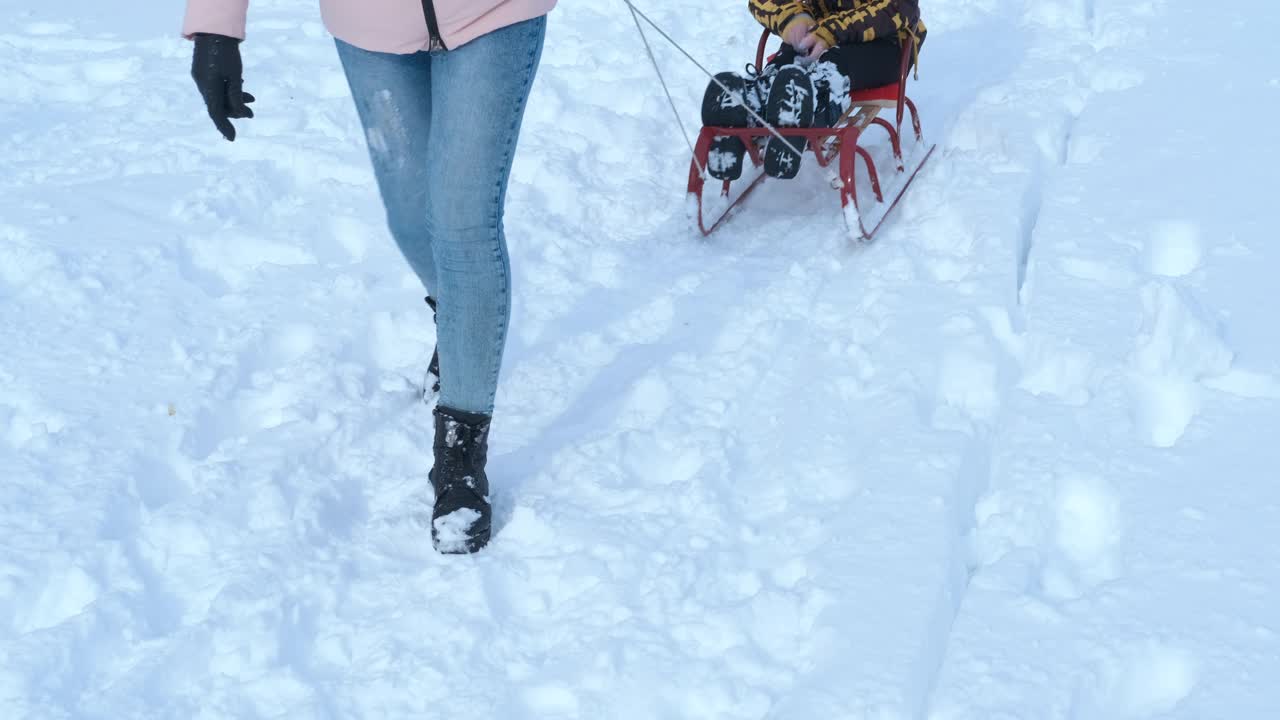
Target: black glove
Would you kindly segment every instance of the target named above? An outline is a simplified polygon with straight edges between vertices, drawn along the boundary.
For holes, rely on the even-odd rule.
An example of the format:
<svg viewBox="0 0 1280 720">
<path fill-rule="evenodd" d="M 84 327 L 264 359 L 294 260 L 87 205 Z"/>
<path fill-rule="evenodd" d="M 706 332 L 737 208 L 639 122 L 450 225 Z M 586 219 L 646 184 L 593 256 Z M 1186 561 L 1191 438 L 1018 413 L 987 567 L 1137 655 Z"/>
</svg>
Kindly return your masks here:
<svg viewBox="0 0 1280 720">
<path fill-rule="evenodd" d="M 254 117 L 253 111 L 246 105 L 255 101 L 253 96 L 243 91 L 243 67 L 239 49 L 240 39 L 216 34 L 196 33 L 194 37 L 192 76 L 204 100 L 210 117 L 217 128 L 228 141 L 234 141 L 237 132 L 229 119 L 245 119 Z"/>
</svg>

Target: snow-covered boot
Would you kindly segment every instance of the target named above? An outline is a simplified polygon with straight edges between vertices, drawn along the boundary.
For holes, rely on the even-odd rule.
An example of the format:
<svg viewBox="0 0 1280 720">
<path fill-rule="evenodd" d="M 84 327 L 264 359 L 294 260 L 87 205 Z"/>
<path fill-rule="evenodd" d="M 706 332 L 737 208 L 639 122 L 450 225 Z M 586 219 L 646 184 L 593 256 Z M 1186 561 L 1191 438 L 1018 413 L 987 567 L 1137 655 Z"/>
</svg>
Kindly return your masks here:
<svg viewBox="0 0 1280 720">
<path fill-rule="evenodd" d="M 439 365 L 438 342 L 437 348 L 433 350 L 433 354 L 426 374 L 424 378 L 423 389 L 424 401 L 429 400 L 432 395 L 439 393 L 440 387 L 440 370 Z M 431 309 L 433 314 L 433 323 L 437 323 L 437 301 L 428 295 L 425 300 L 428 305 Z"/>
<path fill-rule="evenodd" d="M 746 128 L 750 126 L 751 118 L 747 108 L 747 104 L 756 104 L 755 110 L 759 112 L 756 94 L 751 87 L 751 79 L 739 73 L 721 72 L 708 85 L 704 93 L 701 111 L 703 126 Z"/>
<path fill-rule="evenodd" d="M 430 474 L 430 481 L 435 493 L 432 521 L 432 541 L 437 551 L 446 554 L 465 554 L 477 552 L 490 541 L 492 512 L 489 500 L 489 482 L 485 471 L 490 420 L 489 416 L 437 407 L 435 412 L 434 466 Z"/>
<path fill-rule="evenodd" d="M 764 102 L 773 73 L 769 68 L 762 74 L 749 64 L 745 74 L 726 72 L 717 74 L 704 93 L 702 108 L 702 121 L 704 126 L 741 128 L 758 127 L 757 116 L 761 115 Z M 708 175 L 719 180 L 736 180 L 742 175 L 746 150 L 745 142 L 740 138 L 729 136 L 718 136 L 712 140 L 708 162 Z"/>
<path fill-rule="evenodd" d="M 850 93 L 851 83 L 849 78 L 841 73 L 837 65 L 826 60 L 811 64 L 807 69 L 813 82 L 815 93 L 815 109 L 812 127 L 825 128 L 834 127 L 849 109 L 851 104 Z"/>
<path fill-rule="evenodd" d="M 794 127 L 808 128 L 813 126 L 816 94 L 812 78 L 807 70 L 797 65 L 788 65 L 780 69 L 773 80 L 763 113 L 765 120 L 776 128 Z M 783 179 L 793 178 L 798 172 L 806 142 L 803 137 L 789 137 L 784 133 L 787 143 L 776 137 L 770 136 L 765 147 L 764 169 L 766 174 Z"/>
<path fill-rule="evenodd" d="M 714 179 L 733 181 L 740 178 L 743 171 L 746 152 L 746 144 L 741 138 L 730 136 L 716 136 L 710 143 L 706 172 Z"/>
</svg>

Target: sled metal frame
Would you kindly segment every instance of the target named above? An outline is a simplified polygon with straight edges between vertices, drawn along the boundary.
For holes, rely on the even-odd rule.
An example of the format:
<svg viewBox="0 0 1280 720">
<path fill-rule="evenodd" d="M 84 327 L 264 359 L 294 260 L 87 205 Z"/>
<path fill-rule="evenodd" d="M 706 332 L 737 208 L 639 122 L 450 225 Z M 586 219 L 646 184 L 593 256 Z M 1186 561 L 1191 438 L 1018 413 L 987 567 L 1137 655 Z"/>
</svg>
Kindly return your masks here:
<svg viewBox="0 0 1280 720">
<path fill-rule="evenodd" d="M 888 219 L 936 148 L 931 145 L 870 231 L 865 225 L 857 190 L 858 168 L 864 167 L 877 203 L 885 204 L 879 172 L 870 154 L 861 143 L 863 132 L 873 126 L 882 127 L 889 136 L 898 175 L 906 175 L 902 145 L 902 128 L 905 113 L 909 111 L 916 142 L 923 146 L 924 140 L 918 110 L 905 91 L 914 51 L 914 38 L 903 44 L 899 83 L 892 85 L 851 92 L 851 109 L 832 128 L 780 129 L 785 138 L 806 141 L 806 151 L 814 155 L 820 167 L 827 168 L 838 159 L 838 179 L 842 208 L 848 224 L 848 208 L 852 204 L 861 239 L 868 242 Z M 767 177 L 763 172 L 763 141 L 773 135 L 767 128 L 703 127 L 699 134 L 690 168 L 688 192 L 696 198 L 698 226 L 704 237 L 714 233 Z M 703 205 L 703 194 L 708 180 L 701 169 L 708 167 L 711 144 L 716 137 L 736 136 L 743 141 L 757 174 L 736 199 L 708 224 Z M 756 56 L 756 68 L 764 68 L 767 45 L 772 33 L 766 29 L 760 39 Z M 895 122 L 891 123 L 878 115 L 885 109 L 895 109 Z M 721 196 L 728 198 L 734 181 L 722 181 Z"/>
</svg>

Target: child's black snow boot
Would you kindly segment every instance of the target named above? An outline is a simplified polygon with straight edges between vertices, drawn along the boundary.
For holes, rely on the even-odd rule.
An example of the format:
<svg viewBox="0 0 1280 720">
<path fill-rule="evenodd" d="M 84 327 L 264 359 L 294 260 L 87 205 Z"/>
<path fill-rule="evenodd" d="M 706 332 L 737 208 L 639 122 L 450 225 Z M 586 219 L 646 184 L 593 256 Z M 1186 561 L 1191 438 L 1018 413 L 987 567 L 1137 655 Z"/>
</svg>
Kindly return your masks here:
<svg viewBox="0 0 1280 720">
<path fill-rule="evenodd" d="M 757 118 L 761 115 L 772 72 L 758 73 L 752 66 L 748 66 L 746 75 L 728 72 L 719 73 L 706 89 L 702 105 L 702 120 L 704 126 L 737 128 L 760 127 Z M 712 140 L 708 161 L 708 175 L 719 180 L 735 180 L 740 177 L 744 168 L 746 145 L 741 138 L 730 136 L 718 136 Z"/>
<path fill-rule="evenodd" d="M 432 395 L 440 393 L 440 374 L 438 344 L 434 350 L 423 384 L 423 393 L 424 401 L 429 401 Z M 428 295 L 425 299 L 433 314 L 433 323 L 437 323 L 437 301 Z"/>
<path fill-rule="evenodd" d="M 430 481 L 435 492 L 432 520 L 432 540 L 437 551 L 446 554 L 465 554 L 477 552 L 490 542 L 492 513 L 489 498 L 489 484 L 485 470 L 490 416 L 437 407 L 435 412 L 434 466 L 430 474 Z"/>
<path fill-rule="evenodd" d="M 723 72 L 716 75 L 705 91 L 702 107 L 702 120 L 705 127 L 748 127 L 750 116 L 744 105 L 747 88 L 746 79 L 735 73 Z M 742 175 L 746 146 L 742 139 L 731 136 L 717 136 L 712 141 L 709 154 L 707 171 L 710 176 L 718 180 L 736 180 Z"/>
<path fill-rule="evenodd" d="M 751 118 L 746 106 L 755 98 L 755 93 L 750 90 L 748 77 L 732 72 L 720 72 L 708 85 L 704 93 L 701 112 L 703 126 L 743 128 L 750 126 Z M 759 113 L 759 107 L 753 108 Z"/>
<path fill-rule="evenodd" d="M 741 138 L 730 136 L 717 136 L 711 142 L 709 149 L 706 172 L 714 179 L 733 181 L 740 178 L 743 171 L 746 152 L 746 144 Z"/>
<path fill-rule="evenodd" d="M 836 64 L 826 61 L 819 61 L 807 67 L 815 92 L 815 108 L 812 128 L 833 128 L 844 116 L 851 106 L 850 89 L 850 79 L 841 72 Z"/>
<path fill-rule="evenodd" d="M 763 114 L 766 121 L 777 128 L 795 127 L 808 128 L 813 126 L 816 95 L 813 80 L 805 69 L 796 65 L 788 65 L 780 69 L 773 80 Z M 783 179 L 793 178 L 798 172 L 806 142 L 803 137 L 788 137 L 784 131 L 785 143 L 781 138 L 770 136 L 765 147 L 764 169 L 766 174 Z"/>
</svg>

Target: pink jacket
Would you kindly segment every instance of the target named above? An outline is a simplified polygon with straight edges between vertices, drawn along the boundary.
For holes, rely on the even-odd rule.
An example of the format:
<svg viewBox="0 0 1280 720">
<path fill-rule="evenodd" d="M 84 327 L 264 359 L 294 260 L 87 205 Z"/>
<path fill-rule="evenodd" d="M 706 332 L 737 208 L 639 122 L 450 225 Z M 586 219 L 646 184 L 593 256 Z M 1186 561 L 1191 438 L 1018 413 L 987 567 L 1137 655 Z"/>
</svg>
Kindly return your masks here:
<svg viewBox="0 0 1280 720">
<path fill-rule="evenodd" d="M 321 12 L 327 27 L 334 36 L 348 43 L 370 51 L 407 54 L 430 48 L 432 41 L 427 19 L 427 8 L 433 9 L 440 39 L 446 48 L 455 48 L 491 31 L 547 14 L 555 5 L 557 0 L 320 0 Z M 183 35 L 190 37 L 193 33 L 204 32 L 244 38 L 249 0 L 188 0 Z"/>
</svg>

